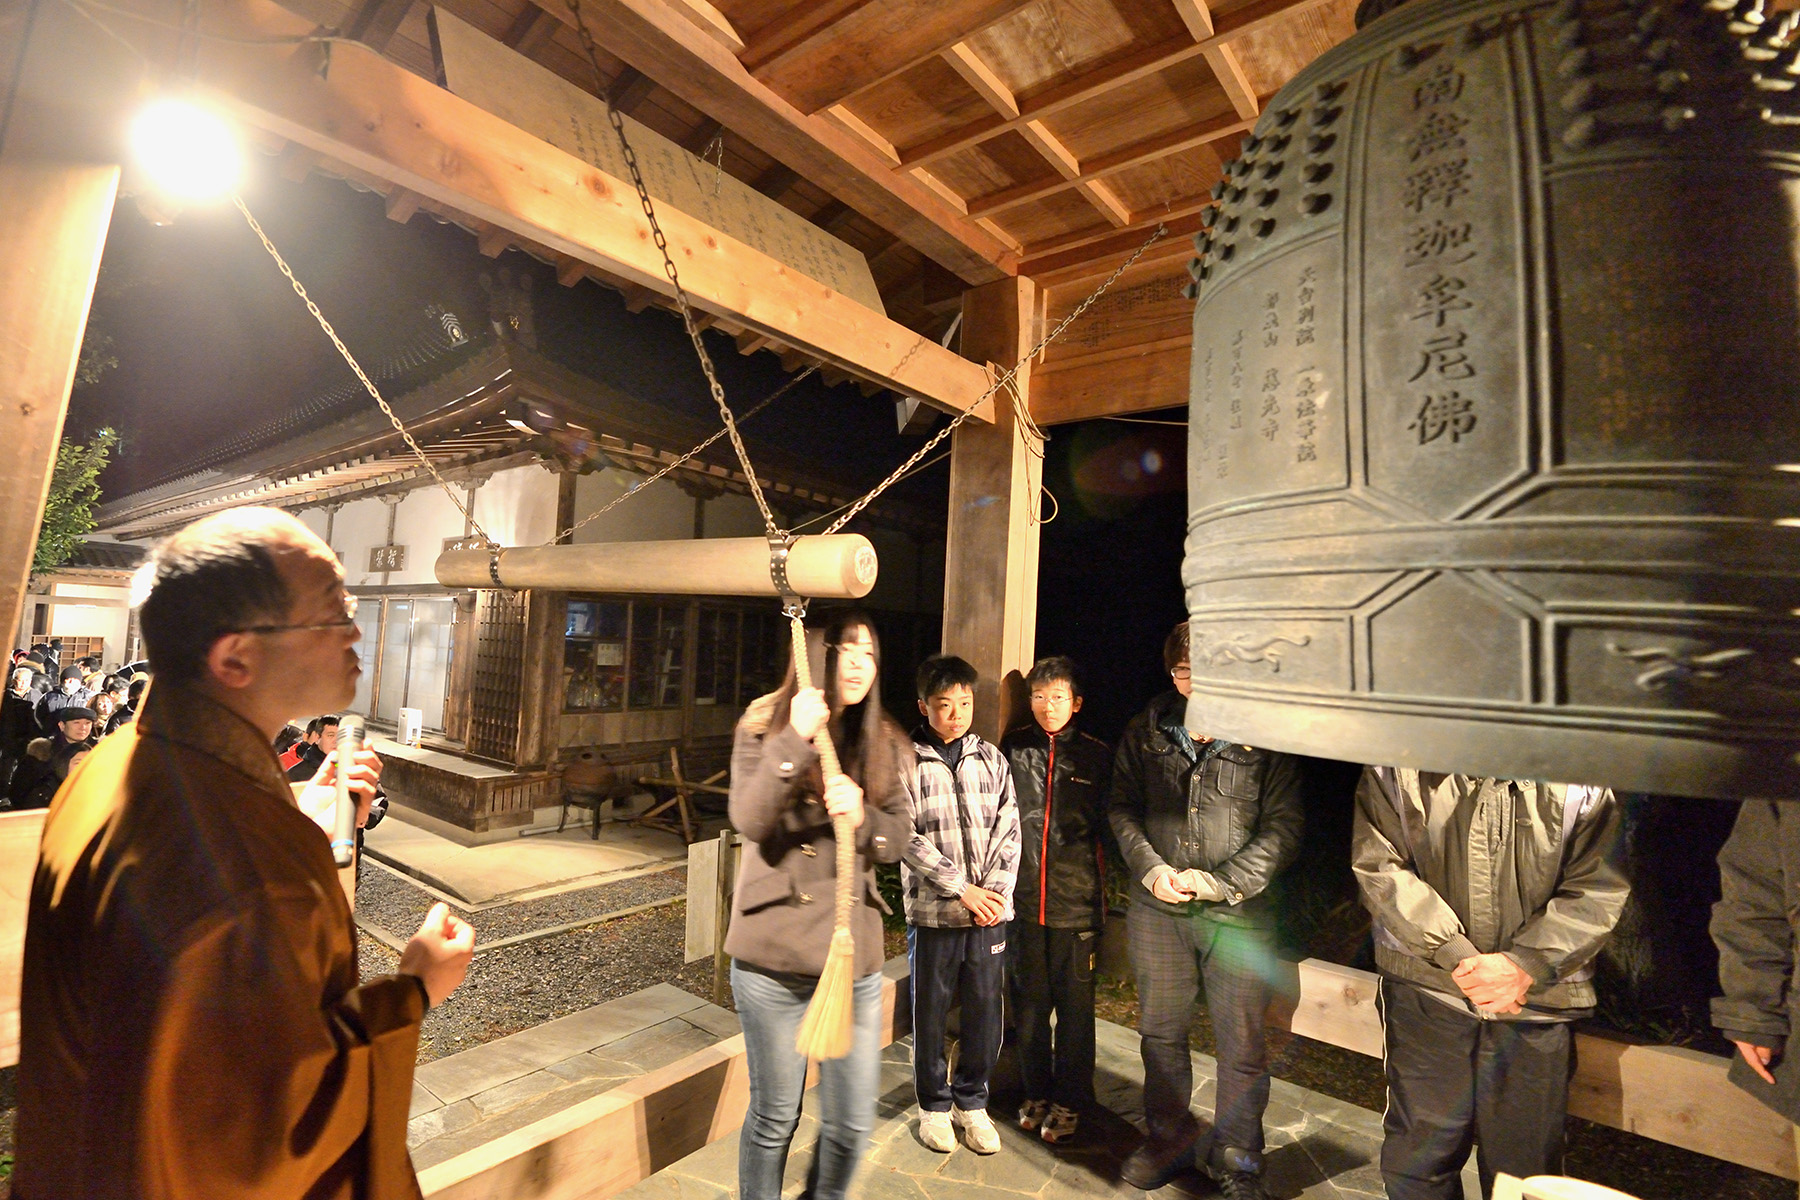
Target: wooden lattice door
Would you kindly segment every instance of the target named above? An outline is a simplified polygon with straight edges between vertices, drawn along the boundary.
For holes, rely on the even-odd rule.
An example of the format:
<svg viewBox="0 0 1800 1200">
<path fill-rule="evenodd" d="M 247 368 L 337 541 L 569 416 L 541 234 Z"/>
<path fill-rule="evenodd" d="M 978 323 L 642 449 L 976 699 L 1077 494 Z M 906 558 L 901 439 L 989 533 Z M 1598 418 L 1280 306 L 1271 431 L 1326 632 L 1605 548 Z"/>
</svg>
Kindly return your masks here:
<svg viewBox="0 0 1800 1200">
<path fill-rule="evenodd" d="M 494 589 L 481 591 L 478 606 L 479 619 L 469 716 L 468 751 L 475 756 L 509 764 L 516 763 L 521 706 L 521 686 L 526 624 L 527 594 Z"/>
</svg>

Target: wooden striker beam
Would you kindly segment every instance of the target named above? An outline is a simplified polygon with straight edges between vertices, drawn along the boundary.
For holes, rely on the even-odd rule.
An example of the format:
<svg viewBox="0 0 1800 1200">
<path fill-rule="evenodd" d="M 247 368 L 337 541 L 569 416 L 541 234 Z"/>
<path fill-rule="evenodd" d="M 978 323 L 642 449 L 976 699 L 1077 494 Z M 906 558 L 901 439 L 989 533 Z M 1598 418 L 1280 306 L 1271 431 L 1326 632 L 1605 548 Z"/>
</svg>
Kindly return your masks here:
<svg viewBox="0 0 1800 1200">
<path fill-rule="evenodd" d="M 947 542 L 943 651 L 963 657 L 979 670 L 974 729 L 994 741 L 1020 713 L 1024 676 L 1033 662 L 1040 530 L 1034 518 L 1041 482 L 1041 445 L 1017 423 L 1007 398 L 996 396 L 994 424 L 984 426 L 964 425 L 953 434 Z M 1027 277 L 1020 277 L 978 287 L 965 294 L 961 340 L 964 355 L 1004 372 L 1030 348 L 1037 302 L 1037 285 Z M 1015 381 L 1024 399 L 1030 400 L 1030 364 L 1021 368 Z"/>
<path fill-rule="evenodd" d="M 492 574 L 490 553 L 479 550 L 447 550 L 436 562 L 436 577 L 444 586 L 475 588 L 499 586 L 521 589 L 700 595 L 777 596 L 770 572 L 770 549 L 765 539 L 752 537 L 525 547 L 502 550 Z M 857 599 L 867 595 L 875 583 L 878 563 L 873 545 L 859 533 L 801 537 L 792 544 L 786 564 L 791 589 L 809 599 Z"/>
</svg>

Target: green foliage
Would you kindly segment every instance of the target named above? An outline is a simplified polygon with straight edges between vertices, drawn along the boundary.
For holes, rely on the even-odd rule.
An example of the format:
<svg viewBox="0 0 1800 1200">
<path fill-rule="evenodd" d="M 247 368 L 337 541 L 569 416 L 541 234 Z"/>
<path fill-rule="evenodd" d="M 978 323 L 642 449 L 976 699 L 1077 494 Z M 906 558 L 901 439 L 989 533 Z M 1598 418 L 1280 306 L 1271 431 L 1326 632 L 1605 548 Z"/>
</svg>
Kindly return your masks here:
<svg viewBox="0 0 1800 1200">
<path fill-rule="evenodd" d="M 905 930 L 904 894 L 899 863 L 887 864 L 876 864 L 875 868 L 878 891 L 891 910 L 884 918 L 884 927 L 890 930 Z"/>
<path fill-rule="evenodd" d="M 93 510 L 101 495 L 98 479 L 119 439 L 112 428 L 100 428 L 86 444 L 64 437 L 59 446 L 40 531 L 32 562 L 32 574 L 47 572 L 70 561 L 79 543 L 94 527 Z"/>
</svg>

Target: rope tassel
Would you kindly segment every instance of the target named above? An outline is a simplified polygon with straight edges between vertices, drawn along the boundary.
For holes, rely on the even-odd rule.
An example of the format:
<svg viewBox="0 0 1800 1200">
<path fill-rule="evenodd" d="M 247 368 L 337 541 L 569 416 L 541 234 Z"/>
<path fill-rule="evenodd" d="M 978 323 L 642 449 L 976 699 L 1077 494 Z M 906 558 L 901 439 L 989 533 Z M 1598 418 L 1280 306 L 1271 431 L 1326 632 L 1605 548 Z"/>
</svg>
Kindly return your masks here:
<svg viewBox="0 0 1800 1200">
<path fill-rule="evenodd" d="M 819 1060 L 842 1058 L 850 1052 L 854 1038 L 855 944 L 851 926 L 856 899 L 855 827 L 847 816 L 832 817 L 836 849 L 836 876 L 834 928 L 824 969 L 797 1033 L 796 1050 L 806 1057 Z M 844 774 L 827 726 L 816 734 L 813 742 L 821 760 L 822 778 L 827 781 Z M 803 623 L 797 614 L 790 616 L 796 681 L 812 679 Z M 826 679 L 828 689 L 835 682 Z"/>
</svg>

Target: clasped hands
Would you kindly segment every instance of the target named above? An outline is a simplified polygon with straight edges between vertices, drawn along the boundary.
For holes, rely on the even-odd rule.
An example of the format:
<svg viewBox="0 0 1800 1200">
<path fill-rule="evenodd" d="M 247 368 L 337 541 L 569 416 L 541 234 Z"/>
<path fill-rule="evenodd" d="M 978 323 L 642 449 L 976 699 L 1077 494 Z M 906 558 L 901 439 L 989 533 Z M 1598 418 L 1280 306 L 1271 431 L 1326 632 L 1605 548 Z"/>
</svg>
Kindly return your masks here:
<svg viewBox="0 0 1800 1200">
<path fill-rule="evenodd" d="M 1521 1013 L 1526 995 L 1535 982 L 1531 974 L 1503 953 L 1488 953 L 1471 956 L 1462 960 L 1451 974 L 1464 995 L 1480 1012 L 1490 1015 L 1508 1015 Z"/>
<path fill-rule="evenodd" d="M 986 927 L 999 924 L 1006 912 L 1006 900 L 999 894 L 974 884 L 968 884 L 959 897 L 960 903 L 971 912 L 975 925 Z"/>
<path fill-rule="evenodd" d="M 1208 901 L 1221 901 L 1226 899 L 1225 891 L 1213 874 L 1197 869 L 1178 870 L 1163 864 L 1152 877 L 1149 890 L 1155 898 L 1165 903 L 1177 904 L 1195 900 Z"/>
</svg>

